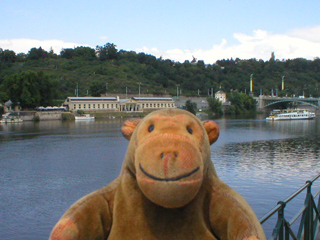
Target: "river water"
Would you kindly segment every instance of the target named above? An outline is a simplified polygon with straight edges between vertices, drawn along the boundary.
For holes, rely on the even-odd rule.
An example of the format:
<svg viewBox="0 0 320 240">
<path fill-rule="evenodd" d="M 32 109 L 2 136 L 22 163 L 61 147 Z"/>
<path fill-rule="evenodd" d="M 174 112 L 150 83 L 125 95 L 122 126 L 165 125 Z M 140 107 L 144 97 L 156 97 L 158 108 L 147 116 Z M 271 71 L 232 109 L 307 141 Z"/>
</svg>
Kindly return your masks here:
<svg viewBox="0 0 320 240">
<path fill-rule="evenodd" d="M 98 119 L 91 122 L 66 122 L 58 121 L 26 122 L 9 125 L 0 125 L 0 240 L 10 239 L 37 240 L 47 239 L 53 226 L 72 203 L 81 197 L 109 183 L 119 174 L 128 143 L 122 136 L 120 131 L 123 119 Z M 219 140 L 212 146 L 212 160 L 220 178 L 245 197 L 256 213 L 259 219 L 263 216 L 281 200 L 285 199 L 305 183 L 319 173 L 320 118 L 308 121 L 298 121 L 266 122 L 263 116 L 253 119 L 220 119 L 214 120 L 219 124 L 221 132 Z M 289 206 L 287 216 L 294 215 L 300 208 L 305 196 L 303 194 Z M 273 218 L 262 224 L 268 237 L 275 223 Z M 315 183 L 313 189 L 317 190 L 319 186 Z"/>
</svg>

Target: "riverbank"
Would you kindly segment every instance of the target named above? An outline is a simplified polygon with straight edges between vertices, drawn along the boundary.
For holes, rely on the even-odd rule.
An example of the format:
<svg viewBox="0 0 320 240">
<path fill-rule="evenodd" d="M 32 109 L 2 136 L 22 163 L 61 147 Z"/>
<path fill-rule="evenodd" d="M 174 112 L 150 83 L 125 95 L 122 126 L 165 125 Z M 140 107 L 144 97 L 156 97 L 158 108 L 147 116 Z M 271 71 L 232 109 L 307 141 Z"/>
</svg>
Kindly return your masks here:
<svg viewBox="0 0 320 240">
<path fill-rule="evenodd" d="M 37 121 L 58 120 L 75 120 L 75 114 L 70 112 L 52 111 L 48 112 L 30 111 L 22 111 L 17 113 L 17 114 L 21 120 L 26 121 Z M 90 115 L 95 117 L 96 118 L 131 118 L 129 117 L 139 118 L 143 117 L 149 113 L 150 112 L 103 112 L 99 111 L 101 112 L 90 112 Z"/>
</svg>

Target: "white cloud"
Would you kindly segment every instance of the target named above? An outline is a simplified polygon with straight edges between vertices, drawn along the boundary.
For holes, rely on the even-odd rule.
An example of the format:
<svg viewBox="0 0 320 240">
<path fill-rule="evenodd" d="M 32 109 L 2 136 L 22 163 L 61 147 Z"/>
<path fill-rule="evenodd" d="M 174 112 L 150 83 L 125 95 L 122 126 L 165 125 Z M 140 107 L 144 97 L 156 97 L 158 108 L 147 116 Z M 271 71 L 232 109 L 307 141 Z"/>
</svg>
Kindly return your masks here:
<svg viewBox="0 0 320 240">
<path fill-rule="evenodd" d="M 55 53 L 59 54 L 62 49 L 65 48 L 72 48 L 80 46 L 90 46 L 86 44 L 73 43 L 69 42 L 65 42 L 61 40 L 57 40 L 53 39 L 49 40 L 42 40 L 44 41 L 33 39 L 0 39 L 0 46 L 3 50 L 7 49 L 15 51 L 17 53 L 22 53 L 20 52 L 26 53 L 32 48 L 37 48 L 41 47 L 45 50 L 49 52 L 52 48 Z"/>
<path fill-rule="evenodd" d="M 100 39 L 104 40 L 108 40 L 109 38 L 106 36 L 101 36 Z"/>
<path fill-rule="evenodd" d="M 294 29 L 282 34 L 274 34 L 260 29 L 256 30 L 250 35 L 242 33 L 234 33 L 233 37 L 238 43 L 230 45 L 226 39 L 222 39 L 220 43 L 215 44 L 209 49 L 196 49 L 192 51 L 184 49 L 173 49 L 161 50 L 156 47 L 143 47 L 134 50 L 137 52 L 142 52 L 166 59 L 170 59 L 176 61 L 183 62 L 187 60 L 191 61 L 193 56 L 199 60 L 203 60 L 207 63 L 213 63 L 221 59 L 233 58 L 248 59 L 253 58 L 266 60 L 270 59 L 272 51 L 277 59 L 290 59 L 302 57 L 302 58 L 313 59 L 320 56 L 320 25 L 312 27 Z M 63 48 L 72 48 L 80 46 L 90 46 L 86 44 L 73 43 L 55 39 L 42 41 L 34 39 L 0 39 L 0 48 L 12 50 L 18 53 L 22 52 L 26 53 L 33 47 L 39 48 L 40 46 L 47 51 L 52 48 L 58 55 Z M 109 39 L 102 35 L 101 39 Z"/>
<path fill-rule="evenodd" d="M 320 42 L 320 25 L 318 25 L 316 26 L 304 28 L 301 28 L 295 29 L 288 31 L 287 35 L 291 36 L 304 39 L 307 40 L 316 42 Z"/>
<path fill-rule="evenodd" d="M 203 60 L 207 63 L 213 63 L 217 60 L 221 59 L 234 58 L 247 59 L 254 58 L 258 59 L 269 60 L 273 51 L 277 59 L 287 59 L 300 58 L 313 59 L 316 57 L 320 57 L 320 26 L 316 26 L 312 28 L 294 29 L 285 34 L 274 34 L 260 29 L 253 31 L 253 35 L 248 35 L 241 33 L 236 33 L 232 36 L 239 42 L 237 44 L 229 45 L 226 39 L 222 39 L 221 44 L 216 44 L 210 49 L 197 49 L 193 51 L 188 50 L 176 49 L 163 51 L 157 50 L 157 52 L 144 46 L 142 49 L 137 49 L 137 51 L 141 51 L 166 59 L 170 59 L 182 62 L 186 60 L 192 60 L 192 56 L 194 56 L 199 60 Z"/>
</svg>

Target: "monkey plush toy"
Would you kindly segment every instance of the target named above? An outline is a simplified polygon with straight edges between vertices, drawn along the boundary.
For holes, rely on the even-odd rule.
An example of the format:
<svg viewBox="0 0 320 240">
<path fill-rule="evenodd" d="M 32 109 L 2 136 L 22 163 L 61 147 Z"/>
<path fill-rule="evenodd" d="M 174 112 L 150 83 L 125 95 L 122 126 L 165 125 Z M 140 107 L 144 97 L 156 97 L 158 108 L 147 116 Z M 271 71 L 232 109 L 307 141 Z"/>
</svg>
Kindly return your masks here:
<svg viewBox="0 0 320 240">
<path fill-rule="evenodd" d="M 122 127 L 123 136 L 129 140 L 128 148 L 119 177 L 101 189 L 85 196 L 72 205 L 57 223 L 51 233 L 50 240 L 82 240 L 96 239 L 121 240 L 125 239 L 166 240 L 197 240 L 221 239 L 238 240 L 261 240 L 266 239 L 262 228 L 253 211 L 248 204 L 240 195 L 219 179 L 210 158 L 211 150 L 210 145 L 216 141 L 219 135 L 218 125 L 212 121 L 201 122 L 197 117 L 187 111 L 176 109 L 166 109 L 152 112 L 144 118 L 127 120 Z"/>
</svg>

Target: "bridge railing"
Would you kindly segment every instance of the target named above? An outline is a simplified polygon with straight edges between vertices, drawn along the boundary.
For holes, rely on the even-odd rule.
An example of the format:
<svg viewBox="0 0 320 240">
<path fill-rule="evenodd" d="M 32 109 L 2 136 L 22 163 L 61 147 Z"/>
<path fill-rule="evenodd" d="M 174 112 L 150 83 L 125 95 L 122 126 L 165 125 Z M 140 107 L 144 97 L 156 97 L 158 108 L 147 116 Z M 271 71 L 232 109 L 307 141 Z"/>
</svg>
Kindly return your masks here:
<svg viewBox="0 0 320 240">
<path fill-rule="evenodd" d="M 296 239 L 313 240 L 318 236 L 316 236 L 318 231 L 320 218 L 319 212 L 320 208 L 320 196 L 319 198 L 320 189 L 314 194 L 312 194 L 311 189 L 312 185 L 320 176 L 320 174 L 311 180 L 307 181 L 304 185 L 289 197 L 283 201 L 277 202 L 279 203 L 259 220 L 261 224 L 265 223 L 268 219 L 277 213 L 278 215 L 276 224 L 273 230 L 272 235 L 269 239 L 287 240 L 292 239 Z M 286 219 L 285 214 L 286 207 L 289 202 L 305 190 L 306 188 L 306 196 L 303 205 L 296 215 L 289 220 Z M 292 226 L 300 218 L 300 222 L 298 230 L 296 234 Z"/>
</svg>

